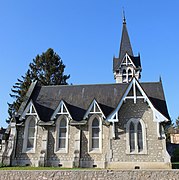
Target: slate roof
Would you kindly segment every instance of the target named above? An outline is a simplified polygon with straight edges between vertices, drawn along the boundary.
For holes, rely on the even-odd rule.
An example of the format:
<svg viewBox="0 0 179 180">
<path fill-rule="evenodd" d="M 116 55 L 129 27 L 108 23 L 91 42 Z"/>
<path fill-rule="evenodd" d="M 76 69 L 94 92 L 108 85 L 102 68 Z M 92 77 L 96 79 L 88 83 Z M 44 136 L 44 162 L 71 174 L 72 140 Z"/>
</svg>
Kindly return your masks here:
<svg viewBox="0 0 179 180">
<path fill-rule="evenodd" d="M 136 67 L 137 68 L 141 68 L 141 65 L 140 56 L 130 56 L 130 57 L 132 61 Z"/>
<path fill-rule="evenodd" d="M 46 86 L 42 86 L 36 85 L 33 92 L 29 98 L 29 102 L 32 98 L 32 100 L 36 109 L 41 120 L 46 122 L 49 121 L 53 113 L 56 109 L 62 99 L 64 101 L 74 121 L 82 121 L 84 116 L 90 105 L 93 100 L 95 99 L 106 117 L 115 109 L 120 101 L 126 90 L 129 84 L 121 84 L 117 83 L 115 84 L 105 84 L 83 85 L 68 85 Z M 156 109 L 163 114 L 166 118 L 170 119 L 168 112 L 167 107 L 161 82 L 154 83 L 139 83 L 153 104 Z M 20 108 L 25 110 L 25 106 Z"/>
<path fill-rule="evenodd" d="M 119 57 L 119 59 L 122 59 L 126 53 L 126 51 L 129 55 L 133 56 L 133 52 L 132 47 L 130 41 L 130 40 L 127 29 L 126 22 L 123 22 L 122 34 L 120 46 Z"/>
</svg>

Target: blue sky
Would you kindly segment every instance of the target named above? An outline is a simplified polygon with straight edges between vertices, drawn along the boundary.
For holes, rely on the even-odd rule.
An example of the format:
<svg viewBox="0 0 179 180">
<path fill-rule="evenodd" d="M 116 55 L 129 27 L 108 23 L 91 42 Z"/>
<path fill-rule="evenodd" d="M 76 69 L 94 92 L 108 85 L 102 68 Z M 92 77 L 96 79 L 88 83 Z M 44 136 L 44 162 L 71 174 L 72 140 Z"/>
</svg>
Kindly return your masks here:
<svg viewBox="0 0 179 180">
<path fill-rule="evenodd" d="M 145 1 L 141 0 L 77 0 L 33 0 L 29 1 L 11 0 L 6 1 L 0 1 L 0 61 L 1 65 L 0 76 L 0 93 L 0 126 L 6 127 L 5 119 L 7 118 L 7 102 L 12 102 L 12 98 L 10 98 L 11 88 L 17 81 L 27 70 L 29 64 L 36 55 L 46 51 L 50 47 L 54 49 L 61 57 L 66 66 L 65 73 L 71 75 L 68 83 L 79 84 L 114 83 L 112 68 L 112 63 L 113 55 L 118 56 L 122 25 L 122 10 L 124 6 L 127 22 L 127 26 L 133 49 L 134 55 L 141 54 L 142 68 L 142 82 L 152 82 L 159 81 L 159 76 L 162 76 L 163 85 L 170 115 L 173 121 L 179 116 L 179 85 L 178 76 L 179 58 L 178 54 L 179 50 L 179 0 L 174 0 L 170 1 L 156 0 Z"/>
</svg>

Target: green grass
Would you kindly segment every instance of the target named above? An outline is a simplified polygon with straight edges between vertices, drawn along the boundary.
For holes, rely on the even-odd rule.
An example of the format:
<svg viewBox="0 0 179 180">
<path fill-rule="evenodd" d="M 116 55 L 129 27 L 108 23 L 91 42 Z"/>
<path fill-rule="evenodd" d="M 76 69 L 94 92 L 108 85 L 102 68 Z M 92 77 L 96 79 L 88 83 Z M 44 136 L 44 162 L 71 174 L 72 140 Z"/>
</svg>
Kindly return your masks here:
<svg viewBox="0 0 179 180">
<path fill-rule="evenodd" d="M 179 169 L 179 162 L 172 162 L 172 169 Z"/>
<path fill-rule="evenodd" d="M 101 170 L 98 168 L 67 168 L 53 167 L 35 167 L 27 166 L 21 167 L 17 166 L 19 167 L 0 167 L 0 170 Z"/>
</svg>

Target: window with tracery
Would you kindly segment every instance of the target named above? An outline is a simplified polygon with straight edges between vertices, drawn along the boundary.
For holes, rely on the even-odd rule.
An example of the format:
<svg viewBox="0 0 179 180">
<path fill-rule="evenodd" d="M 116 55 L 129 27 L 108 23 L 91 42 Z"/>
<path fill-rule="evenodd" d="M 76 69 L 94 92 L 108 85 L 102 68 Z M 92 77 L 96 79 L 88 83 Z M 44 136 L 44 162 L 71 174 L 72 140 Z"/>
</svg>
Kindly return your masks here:
<svg viewBox="0 0 179 180">
<path fill-rule="evenodd" d="M 146 132 L 145 125 L 143 121 L 138 119 L 131 119 L 127 124 L 127 130 L 126 128 L 127 134 L 126 132 L 127 139 L 126 143 L 127 147 L 127 153 L 137 154 L 138 153 L 143 153 L 145 154 L 147 150 L 146 143 Z"/>
</svg>

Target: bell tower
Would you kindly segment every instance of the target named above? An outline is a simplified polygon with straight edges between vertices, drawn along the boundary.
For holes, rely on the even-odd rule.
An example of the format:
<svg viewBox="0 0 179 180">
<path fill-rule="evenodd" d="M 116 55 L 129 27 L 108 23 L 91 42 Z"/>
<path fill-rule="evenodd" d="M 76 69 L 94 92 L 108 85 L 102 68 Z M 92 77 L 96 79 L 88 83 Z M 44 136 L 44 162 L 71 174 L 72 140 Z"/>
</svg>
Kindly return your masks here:
<svg viewBox="0 0 179 180">
<path fill-rule="evenodd" d="M 129 83 L 133 77 L 135 77 L 139 80 L 141 76 L 141 71 L 142 71 L 140 59 L 140 55 L 136 56 L 134 56 L 127 29 L 125 16 L 124 15 L 123 20 L 122 35 L 120 45 L 119 55 L 116 59 L 116 57 L 113 57 L 113 68 L 114 78 L 116 81 L 116 83 Z"/>
</svg>

